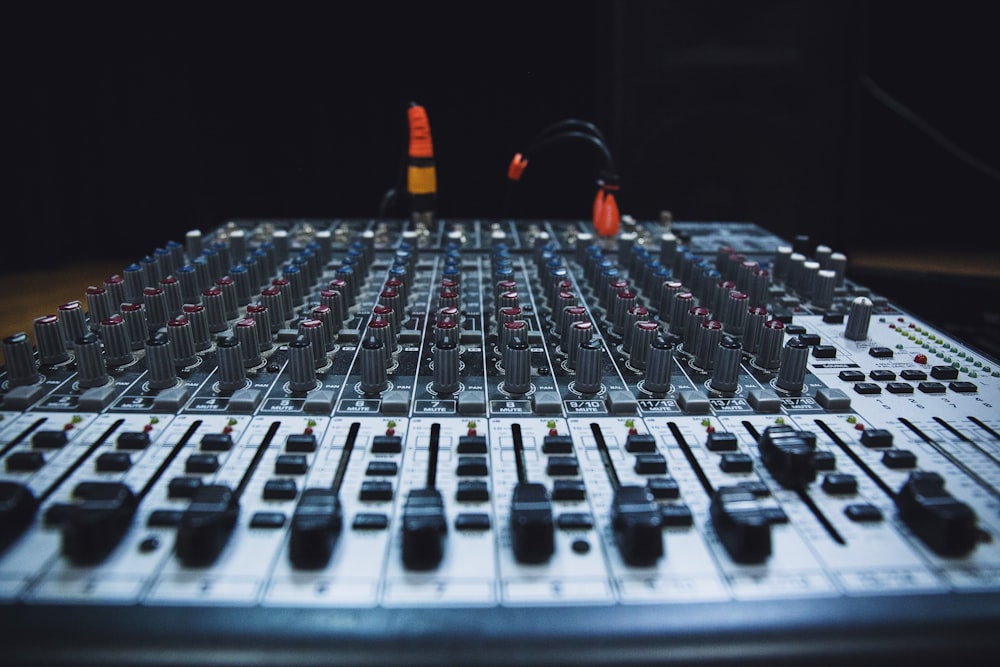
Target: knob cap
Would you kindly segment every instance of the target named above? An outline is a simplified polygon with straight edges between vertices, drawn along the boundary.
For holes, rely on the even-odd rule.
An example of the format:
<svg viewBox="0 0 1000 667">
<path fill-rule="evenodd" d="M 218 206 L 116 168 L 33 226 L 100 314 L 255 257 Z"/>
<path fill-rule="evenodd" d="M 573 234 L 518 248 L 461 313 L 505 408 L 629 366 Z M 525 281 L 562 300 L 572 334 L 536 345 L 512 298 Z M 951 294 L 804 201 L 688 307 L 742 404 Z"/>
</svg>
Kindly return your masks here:
<svg viewBox="0 0 1000 667">
<path fill-rule="evenodd" d="M 530 362 L 530 348 L 526 340 L 519 337 L 514 337 L 508 343 L 504 351 L 503 363 L 505 374 L 502 388 L 506 392 L 513 395 L 523 395 L 530 391 L 531 387 L 530 376 L 531 367 Z"/>
<path fill-rule="evenodd" d="M 768 370 L 777 369 L 780 364 L 782 345 L 784 337 L 784 324 L 779 320 L 771 319 L 764 324 L 759 347 L 756 357 L 756 362 L 759 367 Z"/>
<path fill-rule="evenodd" d="M 24 331 L 3 339 L 3 349 L 5 357 L 8 384 L 12 387 L 30 385 L 40 382 L 42 378 L 37 369 L 30 339 Z"/>
<path fill-rule="evenodd" d="M 787 488 L 803 488 L 816 479 L 816 435 L 806 431 L 797 431 L 789 426 L 782 426 L 771 426 L 765 429 L 758 442 L 758 447 L 762 461 L 777 482 Z"/>
<path fill-rule="evenodd" d="M 236 336 L 222 336 L 217 343 L 219 378 L 218 385 L 220 390 L 228 392 L 242 389 L 246 384 L 246 373 L 244 368 L 240 343 Z"/>
<path fill-rule="evenodd" d="M 384 342 L 374 336 L 367 336 L 362 345 L 360 354 L 361 374 L 360 390 L 364 393 L 370 395 L 376 395 L 386 390 L 388 383 L 386 372 Z"/>
<path fill-rule="evenodd" d="M 440 394 L 452 394 L 458 391 L 460 386 L 458 374 L 459 370 L 459 348 L 453 339 L 449 337 L 436 344 L 434 349 L 432 390 Z"/>
<path fill-rule="evenodd" d="M 738 341 L 729 336 L 723 336 L 719 342 L 715 357 L 714 367 L 710 386 L 713 390 L 721 392 L 734 392 L 739 386 L 738 380 L 742 350 Z"/>
<path fill-rule="evenodd" d="M 670 391 L 674 348 L 673 344 L 658 336 L 650 343 L 649 356 L 642 388 L 652 393 L 666 393 Z"/>
<path fill-rule="evenodd" d="M 49 315 L 36 318 L 33 322 L 33 326 L 38 353 L 38 359 L 41 364 L 57 364 L 65 362 L 70 358 L 62 336 L 57 316 Z"/>
<path fill-rule="evenodd" d="M 662 535 L 662 515 L 659 507 L 649 489 L 643 486 L 628 485 L 617 488 L 614 494 L 611 512 L 611 522 L 617 547 L 622 558 L 627 564 L 635 566 L 648 566 L 653 564 L 664 554 Z"/>
<path fill-rule="evenodd" d="M 147 381 L 150 388 L 155 390 L 171 388 L 177 384 L 178 378 L 175 372 L 171 341 L 165 333 L 159 332 L 150 337 L 145 343 L 145 358 L 147 369 Z"/>
<path fill-rule="evenodd" d="M 582 394 L 596 394 L 602 389 L 601 376 L 603 357 L 603 346 L 600 339 L 592 338 L 580 344 L 577 359 L 576 378 L 573 384 L 574 389 Z"/>
<path fill-rule="evenodd" d="M 858 297 L 852 303 L 849 311 L 845 333 L 845 337 L 851 340 L 862 341 L 868 339 L 868 332 L 873 308 L 873 304 L 871 300 L 865 297 Z"/>
<path fill-rule="evenodd" d="M 110 380 L 106 369 L 103 351 L 100 339 L 94 334 L 87 334 L 75 341 L 75 353 L 77 364 L 77 374 L 79 386 L 83 388 L 91 388 L 105 385 Z"/>
<path fill-rule="evenodd" d="M 176 366 L 180 368 L 190 366 L 196 362 L 198 358 L 195 352 L 193 333 L 190 323 L 186 317 L 178 317 L 168 321 L 167 334 L 172 344 L 172 350 Z"/>
<path fill-rule="evenodd" d="M 515 486 L 511 503 L 510 524 L 511 545 L 516 559 L 520 562 L 534 564 L 546 562 L 554 552 L 554 526 L 551 503 L 545 486 L 537 483 L 519 483 Z"/>
<path fill-rule="evenodd" d="M 781 354 L 779 375 L 776 380 L 776 387 L 791 392 L 799 392 L 803 388 L 808 358 L 809 348 L 799 337 L 795 336 L 788 340 Z"/>
</svg>

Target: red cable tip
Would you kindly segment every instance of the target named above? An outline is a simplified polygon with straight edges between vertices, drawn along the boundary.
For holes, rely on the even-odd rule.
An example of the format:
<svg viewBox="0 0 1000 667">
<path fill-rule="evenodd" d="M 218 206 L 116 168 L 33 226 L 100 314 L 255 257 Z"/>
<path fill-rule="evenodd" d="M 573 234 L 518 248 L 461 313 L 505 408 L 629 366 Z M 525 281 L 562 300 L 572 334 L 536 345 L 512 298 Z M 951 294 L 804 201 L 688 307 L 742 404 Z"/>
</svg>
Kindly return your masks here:
<svg viewBox="0 0 1000 667">
<path fill-rule="evenodd" d="M 602 188 L 595 199 L 594 210 L 594 225 L 595 229 L 600 236 L 608 237 L 617 235 L 620 224 L 620 215 L 616 200 L 612 192 L 607 192 Z"/>
<path fill-rule="evenodd" d="M 528 163 L 527 159 L 523 157 L 521 153 L 516 153 L 512 159 L 507 172 L 509 180 L 515 181 L 519 181 Z"/>
<path fill-rule="evenodd" d="M 408 118 L 410 134 L 409 153 L 410 158 L 434 158 L 432 137 L 427 113 L 424 107 L 417 105 L 408 108 Z"/>
</svg>

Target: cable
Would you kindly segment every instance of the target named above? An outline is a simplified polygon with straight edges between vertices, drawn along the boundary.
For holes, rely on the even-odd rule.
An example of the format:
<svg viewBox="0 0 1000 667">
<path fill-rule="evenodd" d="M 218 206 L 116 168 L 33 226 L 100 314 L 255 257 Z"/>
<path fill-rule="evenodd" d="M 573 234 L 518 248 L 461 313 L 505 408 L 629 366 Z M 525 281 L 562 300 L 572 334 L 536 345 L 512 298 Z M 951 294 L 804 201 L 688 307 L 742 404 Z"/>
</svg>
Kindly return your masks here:
<svg viewBox="0 0 1000 667">
<path fill-rule="evenodd" d="M 409 142 L 407 174 L 407 191 L 410 197 L 411 214 L 414 221 L 429 221 L 434 219 L 437 187 L 433 145 L 429 121 L 426 109 L 412 101 L 407 113 L 409 126 Z"/>
<path fill-rule="evenodd" d="M 973 168 L 994 179 L 1000 180 L 1000 170 L 976 158 L 949 140 L 939 131 L 918 116 L 910 109 L 892 97 L 866 75 L 861 75 L 860 83 L 875 99 L 913 125 L 947 151 Z"/>
<path fill-rule="evenodd" d="M 618 231 L 620 224 L 620 215 L 615 194 L 619 189 L 619 178 L 612 155 L 600 130 L 592 123 L 580 119 L 570 118 L 552 124 L 542 130 L 529 141 L 525 150 L 514 155 L 508 166 L 507 175 L 509 182 L 519 182 L 528 164 L 529 156 L 551 145 L 569 140 L 586 142 L 596 147 L 602 155 L 604 164 L 597 181 L 598 189 L 593 205 L 593 222 L 595 230 L 602 236 L 614 236 Z"/>
</svg>

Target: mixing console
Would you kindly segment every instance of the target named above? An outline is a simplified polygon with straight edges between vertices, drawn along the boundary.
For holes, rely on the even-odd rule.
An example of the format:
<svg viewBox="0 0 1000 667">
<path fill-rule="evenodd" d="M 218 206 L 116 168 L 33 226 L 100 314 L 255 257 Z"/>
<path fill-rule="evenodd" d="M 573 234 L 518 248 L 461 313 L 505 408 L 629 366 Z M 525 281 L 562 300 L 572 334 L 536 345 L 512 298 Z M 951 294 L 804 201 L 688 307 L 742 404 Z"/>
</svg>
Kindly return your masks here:
<svg viewBox="0 0 1000 667">
<path fill-rule="evenodd" d="M 827 247 L 788 243 L 751 224 L 626 220 L 615 238 L 599 237 L 584 223 L 537 221 L 239 221 L 165 245 L 2 341 L 7 366 L 0 376 L 0 613 L 5 664 L 353 663 L 784 662 L 976 657 L 1000 649 L 1000 365 L 845 277 L 847 257 Z"/>
</svg>

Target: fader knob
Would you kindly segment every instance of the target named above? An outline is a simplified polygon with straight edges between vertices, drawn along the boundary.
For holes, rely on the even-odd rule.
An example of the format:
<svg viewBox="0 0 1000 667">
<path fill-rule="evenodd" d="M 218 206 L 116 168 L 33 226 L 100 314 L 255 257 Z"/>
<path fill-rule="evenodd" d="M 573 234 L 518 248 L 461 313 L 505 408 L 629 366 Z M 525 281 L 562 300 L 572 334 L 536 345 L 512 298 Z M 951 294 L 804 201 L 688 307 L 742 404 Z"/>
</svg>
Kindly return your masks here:
<svg viewBox="0 0 1000 667">
<path fill-rule="evenodd" d="M 117 546 L 131 525 L 138 503 L 137 497 L 126 484 L 118 482 L 87 482 L 77 486 L 75 494 L 83 495 L 81 503 L 70 505 L 62 526 L 62 552 L 74 565 L 86 565 L 100 562 Z"/>
<path fill-rule="evenodd" d="M 514 337 L 507 344 L 504 351 L 503 362 L 505 376 L 502 389 L 508 394 L 517 395 L 523 395 L 530 391 L 531 387 L 530 376 L 531 367 L 530 362 L 530 346 L 522 337 Z"/>
<path fill-rule="evenodd" d="M 554 552 L 553 516 L 551 504 L 546 487 L 537 483 L 519 483 L 515 486 L 511 503 L 510 524 L 510 532 L 511 544 L 515 557 L 519 562 L 533 564 L 542 563 L 548 560 Z"/>
<path fill-rule="evenodd" d="M 659 507 L 649 489 L 644 486 L 627 485 L 615 490 L 611 512 L 611 523 L 619 553 L 625 563 L 635 566 L 652 566 L 664 553 L 662 535 L 662 515 Z"/>
<path fill-rule="evenodd" d="M 447 337 L 434 346 L 432 390 L 439 394 L 452 394 L 459 390 L 460 385 L 458 376 L 459 368 L 459 349 L 453 338 Z"/>
<path fill-rule="evenodd" d="M 3 339 L 3 348 L 7 372 L 7 381 L 11 387 L 36 384 L 41 381 L 41 376 L 38 372 L 34 358 L 30 339 L 26 333 L 20 332 Z"/>
<path fill-rule="evenodd" d="M 175 552 L 179 560 L 186 566 L 202 566 L 209 565 L 215 561 L 228 541 L 239 513 L 239 503 L 234 493 L 228 486 L 220 484 L 206 484 L 198 488 L 189 506 L 183 513 L 176 533 Z"/>
<path fill-rule="evenodd" d="M 809 351 L 809 347 L 797 336 L 789 339 L 781 353 L 780 364 L 780 369 L 775 383 L 778 388 L 791 392 L 799 392 L 803 389 Z"/>
<path fill-rule="evenodd" d="M 771 555 L 771 528 L 769 519 L 757 505 L 752 493 L 740 487 L 730 487 L 718 488 L 713 495 L 710 507 L 710 513 L 714 529 L 720 541 L 733 560 L 739 563 L 761 563 Z"/>
<path fill-rule="evenodd" d="M 18 482 L 0 480 L 0 554 L 30 526 L 38 509 L 38 500 L 27 486 Z"/>
<path fill-rule="evenodd" d="M 599 338 L 592 338 L 580 344 L 577 359 L 576 378 L 573 384 L 574 389 L 582 394 L 596 394 L 602 389 L 601 376 L 603 357 L 603 346 Z"/>
<path fill-rule="evenodd" d="M 769 427 L 765 429 L 758 442 L 758 448 L 763 462 L 776 481 L 786 488 L 802 488 L 816 479 L 816 435 L 806 431 L 798 431 L 786 425 Z"/>
<path fill-rule="evenodd" d="M 943 478 L 935 472 L 922 471 L 911 474 L 895 497 L 900 517 L 915 534 L 936 553 L 947 556 L 962 556 L 973 549 L 979 537 L 974 510 L 945 491 Z"/>
<path fill-rule="evenodd" d="M 362 344 L 360 355 L 361 375 L 360 390 L 367 395 L 376 395 L 386 390 L 388 384 L 385 361 L 384 342 L 373 336 L 368 336 Z"/>
<path fill-rule="evenodd" d="M 447 531 L 447 523 L 445 518 L 443 497 L 437 489 L 422 488 L 410 490 L 403 509 L 402 526 L 402 557 L 404 564 L 408 569 L 425 571 L 437 567 L 443 556 L 443 541 Z"/>
<path fill-rule="evenodd" d="M 868 332 L 873 308 L 873 304 L 871 300 L 865 297 L 857 297 L 852 303 L 849 311 L 845 333 L 845 337 L 851 340 L 862 341 L 868 339 Z"/>
<path fill-rule="evenodd" d="M 295 567 L 305 569 L 321 569 L 327 565 L 342 528 L 342 514 L 341 505 L 335 492 L 329 488 L 309 488 L 304 490 L 292 516 L 289 543 L 289 559 Z"/>
</svg>

